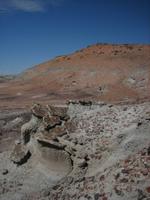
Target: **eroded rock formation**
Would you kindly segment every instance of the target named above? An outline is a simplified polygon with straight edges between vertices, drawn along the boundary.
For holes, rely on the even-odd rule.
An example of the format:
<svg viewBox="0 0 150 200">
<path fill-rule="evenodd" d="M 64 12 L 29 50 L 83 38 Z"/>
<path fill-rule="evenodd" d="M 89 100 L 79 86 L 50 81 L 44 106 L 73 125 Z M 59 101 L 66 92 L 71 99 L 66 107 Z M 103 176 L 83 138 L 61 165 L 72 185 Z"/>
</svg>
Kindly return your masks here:
<svg viewBox="0 0 150 200">
<path fill-rule="evenodd" d="M 74 140 L 70 141 L 70 136 L 71 132 L 75 130 L 75 123 L 70 117 L 68 113 L 68 106 L 56 106 L 48 105 L 44 107 L 39 104 L 34 104 L 31 109 L 32 116 L 29 122 L 25 124 L 21 127 L 21 140 L 16 142 L 14 149 L 11 155 L 11 160 L 18 165 L 21 165 L 28 161 L 28 159 L 35 159 L 45 165 L 51 171 L 57 176 L 61 178 L 60 179 L 70 173 L 74 173 L 74 170 L 77 171 L 77 168 L 87 168 L 87 155 L 83 153 L 83 155 L 78 156 L 81 146 L 83 145 L 81 141 Z M 79 102 L 79 104 L 88 106 L 91 105 L 91 102 Z M 72 102 L 68 103 L 72 105 Z"/>
<path fill-rule="evenodd" d="M 116 105 L 106 104 L 102 102 L 97 103 L 82 101 L 71 101 L 65 106 L 42 106 L 38 104 L 34 104 L 31 110 L 32 114 L 31 120 L 22 126 L 21 131 L 21 140 L 16 143 L 11 158 L 16 164 L 20 165 L 27 162 L 33 161 L 32 169 L 37 167 L 48 177 L 53 177 L 56 181 L 54 185 L 45 190 L 44 194 L 39 191 L 39 193 L 30 193 L 27 199 L 31 200 L 36 199 L 52 200 L 57 199 L 72 200 L 81 199 L 98 199 L 106 200 L 110 199 L 114 200 L 125 199 L 148 199 L 150 192 L 149 186 L 150 184 L 150 133 L 150 104 L 148 103 L 129 105 Z"/>
</svg>

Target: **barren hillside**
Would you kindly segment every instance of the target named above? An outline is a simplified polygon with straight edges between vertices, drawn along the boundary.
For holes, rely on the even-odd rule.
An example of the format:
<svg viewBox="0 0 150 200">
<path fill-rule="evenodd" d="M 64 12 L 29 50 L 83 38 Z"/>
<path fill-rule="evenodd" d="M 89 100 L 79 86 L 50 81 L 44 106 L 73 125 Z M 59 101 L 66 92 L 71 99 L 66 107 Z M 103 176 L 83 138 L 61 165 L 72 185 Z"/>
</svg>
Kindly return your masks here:
<svg viewBox="0 0 150 200">
<path fill-rule="evenodd" d="M 100 100 L 110 102 L 144 100 L 149 99 L 150 95 L 150 45 L 120 45 L 96 44 L 80 50 L 72 54 L 63 56 L 59 56 L 51 60 L 31 68 L 17 76 L 14 80 L 7 81 L 3 83 L 0 83 L 0 104 L 2 107 L 6 106 L 8 107 L 12 105 L 15 107 L 20 107 L 31 104 L 31 102 L 62 102 L 69 99 L 89 99 Z"/>
</svg>

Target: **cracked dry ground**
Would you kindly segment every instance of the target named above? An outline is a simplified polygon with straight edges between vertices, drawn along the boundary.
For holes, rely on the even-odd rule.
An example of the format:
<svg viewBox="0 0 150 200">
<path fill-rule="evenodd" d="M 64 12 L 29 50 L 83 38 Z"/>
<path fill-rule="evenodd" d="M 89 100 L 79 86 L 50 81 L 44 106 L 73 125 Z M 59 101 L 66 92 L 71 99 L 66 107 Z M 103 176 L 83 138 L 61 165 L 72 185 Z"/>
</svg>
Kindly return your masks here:
<svg viewBox="0 0 150 200">
<path fill-rule="evenodd" d="M 83 102 L 71 102 L 65 106 L 43 106 L 36 104 L 31 108 L 32 115 L 30 121 L 22 126 L 20 139 L 15 144 L 13 150 L 5 151 L 0 153 L 1 162 L 0 169 L 1 173 L 0 178 L 0 199 L 23 200 L 31 200 L 35 199 L 46 200 L 73 200 L 79 199 L 82 200 L 115 200 L 120 199 L 124 200 L 129 199 L 146 200 L 150 199 L 150 103 L 135 104 L 129 105 L 113 105 L 101 103 Z"/>
</svg>

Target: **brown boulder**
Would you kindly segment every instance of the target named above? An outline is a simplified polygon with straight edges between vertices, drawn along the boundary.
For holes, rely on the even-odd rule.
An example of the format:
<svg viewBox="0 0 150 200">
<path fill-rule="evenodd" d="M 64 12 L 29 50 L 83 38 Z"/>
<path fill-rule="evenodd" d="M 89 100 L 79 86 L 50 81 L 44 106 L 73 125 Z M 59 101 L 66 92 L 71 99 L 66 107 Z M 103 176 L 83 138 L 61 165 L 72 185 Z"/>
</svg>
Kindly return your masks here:
<svg viewBox="0 0 150 200">
<path fill-rule="evenodd" d="M 48 110 L 52 116 L 59 116 L 61 120 L 68 120 L 69 118 L 68 113 L 67 115 L 68 107 L 56 107 L 49 105 L 47 106 Z"/>
<path fill-rule="evenodd" d="M 20 143 L 17 144 L 16 143 L 13 151 L 10 157 L 13 162 L 18 165 L 21 165 L 27 162 L 28 159 L 30 158 L 31 154 L 29 150 L 24 146 Z"/>
<path fill-rule="evenodd" d="M 54 140 L 58 137 L 60 137 L 66 134 L 67 134 L 67 132 L 64 126 L 57 126 L 57 127 L 50 129 L 49 132 L 46 132 L 42 133 L 42 138 L 45 139 L 50 140 Z"/>
<path fill-rule="evenodd" d="M 47 112 L 46 110 L 42 105 L 38 104 L 34 104 L 31 108 L 31 110 L 34 116 L 35 115 L 37 117 L 41 118 L 45 116 Z"/>
<path fill-rule="evenodd" d="M 45 129 L 49 130 L 49 129 L 53 128 L 57 125 L 61 125 L 61 121 L 59 117 L 57 116 L 51 116 L 47 115 L 43 117 L 43 122 Z"/>
</svg>

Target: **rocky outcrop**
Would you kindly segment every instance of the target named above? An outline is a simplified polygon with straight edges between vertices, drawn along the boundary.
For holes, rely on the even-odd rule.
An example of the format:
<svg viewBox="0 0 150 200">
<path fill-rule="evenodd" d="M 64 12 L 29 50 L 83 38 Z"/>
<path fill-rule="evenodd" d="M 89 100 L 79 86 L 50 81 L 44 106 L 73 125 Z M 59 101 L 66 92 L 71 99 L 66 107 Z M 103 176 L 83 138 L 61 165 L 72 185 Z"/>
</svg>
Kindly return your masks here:
<svg viewBox="0 0 150 200">
<path fill-rule="evenodd" d="M 61 172 L 58 176 L 61 178 L 69 173 L 78 167 L 85 168 L 87 164 L 85 158 L 76 158 L 76 153 L 80 149 L 80 145 L 78 146 L 76 142 L 69 141 L 71 131 L 75 130 L 75 125 L 70 117 L 68 113 L 68 106 L 56 106 L 48 105 L 44 107 L 39 104 L 34 104 L 31 109 L 32 115 L 30 121 L 25 124 L 21 127 L 21 140 L 18 142 L 16 142 L 14 149 L 11 155 L 11 160 L 18 165 L 24 164 L 30 158 L 34 160 L 35 159 L 42 163 L 42 162 L 47 163 L 47 168 L 57 174 Z"/>
</svg>

